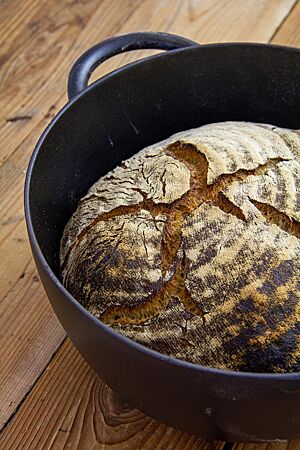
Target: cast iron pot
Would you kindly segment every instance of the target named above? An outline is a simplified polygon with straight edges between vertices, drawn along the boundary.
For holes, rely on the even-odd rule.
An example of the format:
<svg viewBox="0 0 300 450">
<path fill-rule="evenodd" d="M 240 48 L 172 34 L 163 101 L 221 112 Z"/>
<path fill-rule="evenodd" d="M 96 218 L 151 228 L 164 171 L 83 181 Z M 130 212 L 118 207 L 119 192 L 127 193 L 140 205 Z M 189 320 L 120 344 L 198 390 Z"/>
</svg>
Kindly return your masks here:
<svg viewBox="0 0 300 450">
<path fill-rule="evenodd" d="M 109 39 L 93 47 L 80 57 L 71 70 L 68 88 L 70 101 L 55 117 L 42 135 L 34 151 L 28 168 L 25 189 L 25 206 L 27 226 L 33 253 L 43 285 L 55 311 L 65 330 L 83 356 L 104 381 L 124 399 L 149 415 L 180 429 L 199 434 L 207 438 L 234 441 L 254 441 L 296 438 L 300 436 L 300 373 L 288 374 L 256 374 L 217 370 L 174 359 L 148 349 L 120 335 L 94 317 L 78 303 L 60 282 L 58 261 L 59 243 L 65 225 L 75 208 L 78 201 L 99 177 L 144 147 L 166 138 L 176 132 L 213 122 L 235 120 L 262 122 L 290 128 L 300 128 L 300 51 L 294 48 L 257 44 L 215 44 L 202 46 L 178 36 L 160 33 L 133 33 Z M 164 53 L 140 60 L 113 72 L 87 87 L 89 76 L 94 68 L 113 55 L 130 50 L 146 48 L 170 50 Z"/>
</svg>

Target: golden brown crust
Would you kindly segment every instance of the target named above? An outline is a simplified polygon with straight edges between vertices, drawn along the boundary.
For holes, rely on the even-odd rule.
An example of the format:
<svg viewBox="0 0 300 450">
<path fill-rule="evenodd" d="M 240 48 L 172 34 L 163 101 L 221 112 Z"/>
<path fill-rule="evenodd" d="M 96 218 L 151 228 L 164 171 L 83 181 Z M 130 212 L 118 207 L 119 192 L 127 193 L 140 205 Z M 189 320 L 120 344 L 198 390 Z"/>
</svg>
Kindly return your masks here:
<svg viewBox="0 0 300 450">
<path fill-rule="evenodd" d="M 261 124 L 227 122 L 209 125 L 177 134 L 162 142 L 146 148 L 98 181 L 81 201 L 65 229 L 61 244 L 61 265 L 63 282 L 73 295 L 95 315 L 121 333 L 151 348 L 178 358 L 214 367 L 265 372 L 300 371 L 300 300 L 299 296 L 300 204 L 299 194 L 300 162 L 299 157 L 300 135 L 295 132 Z"/>
</svg>

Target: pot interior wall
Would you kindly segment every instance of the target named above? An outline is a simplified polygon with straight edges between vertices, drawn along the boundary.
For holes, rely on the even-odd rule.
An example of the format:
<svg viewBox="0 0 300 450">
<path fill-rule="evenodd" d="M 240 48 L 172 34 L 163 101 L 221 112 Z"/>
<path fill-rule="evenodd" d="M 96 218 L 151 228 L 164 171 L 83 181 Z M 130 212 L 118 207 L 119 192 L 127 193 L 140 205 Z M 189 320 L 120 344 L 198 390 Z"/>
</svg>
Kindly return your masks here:
<svg viewBox="0 0 300 450">
<path fill-rule="evenodd" d="M 170 52 L 135 64 L 104 79 L 66 108 L 62 115 L 52 125 L 42 141 L 33 169 L 30 187 L 30 208 L 34 230 L 43 253 L 54 272 L 58 275 L 58 262 L 59 242 L 65 225 L 80 198 L 85 194 L 92 183 L 120 162 L 145 147 L 179 131 L 218 121 L 239 120 L 268 123 L 290 128 L 300 128 L 300 54 L 298 50 L 255 45 L 228 45 L 208 46 Z"/>
</svg>

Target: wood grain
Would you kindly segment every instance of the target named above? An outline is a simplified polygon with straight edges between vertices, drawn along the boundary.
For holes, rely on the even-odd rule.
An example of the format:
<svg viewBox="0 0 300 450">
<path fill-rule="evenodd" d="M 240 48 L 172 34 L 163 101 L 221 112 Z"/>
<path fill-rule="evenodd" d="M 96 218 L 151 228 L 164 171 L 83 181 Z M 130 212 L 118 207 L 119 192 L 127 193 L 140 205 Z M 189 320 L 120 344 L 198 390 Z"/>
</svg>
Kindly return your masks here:
<svg viewBox="0 0 300 450">
<path fill-rule="evenodd" d="M 0 397 L 0 430 L 8 418 L 14 411 L 26 393 L 30 390 L 38 375 L 48 363 L 50 358 L 62 341 L 65 335 L 64 331 L 58 322 L 50 305 L 46 299 L 32 259 L 27 257 L 23 270 L 14 284 L 10 286 L 10 290 L 3 298 L 1 302 L 0 355 L 0 378 L 1 382 Z M 19 245 L 24 245 L 21 241 Z"/>
<path fill-rule="evenodd" d="M 299 25 L 300 21 L 300 3 L 298 0 L 294 5 L 288 16 L 281 26 L 273 36 L 272 43 L 281 44 L 299 47 L 300 43 L 300 29 Z"/>
<path fill-rule="evenodd" d="M 71 343 L 67 340 L 23 406 L 14 423 L 16 433 L 6 433 L 0 441 L 0 448 L 9 449 L 32 449 L 52 448 L 89 449 L 98 450 L 110 447 L 116 449 L 152 449 L 156 448 L 167 449 L 200 449 L 211 448 L 220 449 L 224 447 L 221 443 L 213 447 L 203 439 L 180 432 L 147 417 L 137 410 L 122 402 L 95 374 L 83 360 Z"/>
<path fill-rule="evenodd" d="M 1 137 L 0 158 L 0 247 L 1 252 L 0 315 L 0 426 L 7 422 L 23 399 L 23 404 L 3 432 L 0 448 L 58 448 L 107 448 L 111 441 L 115 443 L 114 448 L 223 448 L 223 443 L 207 443 L 198 438 L 181 433 L 155 422 L 121 404 L 87 366 L 69 343 L 65 343 L 31 393 L 30 389 L 41 374 L 65 336 L 57 321 L 36 278 L 36 274 L 27 242 L 23 213 L 23 186 L 25 170 L 35 143 L 48 122 L 66 101 L 66 76 L 74 60 L 86 49 L 95 43 L 111 35 L 138 30 L 164 30 L 184 35 L 199 42 L 230 41 L 266 41 L 274 37 L 274 42 L 300 45 L 299 29 L 300 7 L 296 0 L 240 0 L 238 9 L 235 0 L 168 1 L 164 0 L 93 0 L 75 1 L 3 0 L 0 5 L 0 129 Z M 126 63 L 149 54 L 149 52 L 133 52 L 115 58 L 96 70 L 93 79 Z M 242 445 L 238 449 L 287 448 L 286 444 L 282 447 Z M 299 442 L 288 447 L 300 448 Z"/>
<path fill-rule="evenodd" d="M 240 0 L 238 8 L 235 0 L 220 1 L 216 0 L 192 0 L 188 1 L 176 0 L 172 1 L 172 9 L 168 0 L 147 0 L 140 5 L 122 26 L 122 33 L 127 32 L 144 30 L 157 31 L 166 31 L 188 37 L 200 43 L 206 43 L 240 41 L 246 41 L 265 42 L 271 39 L 273 35 L 295 5 L 296 1 L 266 0 L 255 1 L 251 0 Z M 106 62 L 94 72 L 91 78 L 92 81 L 112 70 L 153 53 L 148 51 L 137 51 L 117 56 Z"/>
</svg>

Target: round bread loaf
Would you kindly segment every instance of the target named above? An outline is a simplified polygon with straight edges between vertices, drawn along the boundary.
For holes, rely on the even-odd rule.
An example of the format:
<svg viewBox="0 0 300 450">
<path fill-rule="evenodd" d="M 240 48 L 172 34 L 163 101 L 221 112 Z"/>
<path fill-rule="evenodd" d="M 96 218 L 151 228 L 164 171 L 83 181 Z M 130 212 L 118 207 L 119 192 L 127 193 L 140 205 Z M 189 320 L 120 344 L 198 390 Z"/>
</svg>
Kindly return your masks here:
<svg viewBox="0 0 300 450">
<path fill-rule="evenodd" d="M 77 209 L 66 226 L 61 243 L 60 260 L 63 283 L 78 301 L 102 321 L 124 335 L 154 350 L 184 360 L 216 368 L 257 372 L 300 372 L 300 192 L 300 132 L 263 124 L 226 122 L 207 125 L 176 134 L 164 141 L 144 149 L 98 180 L 79 203 Z"/>
</svg>

